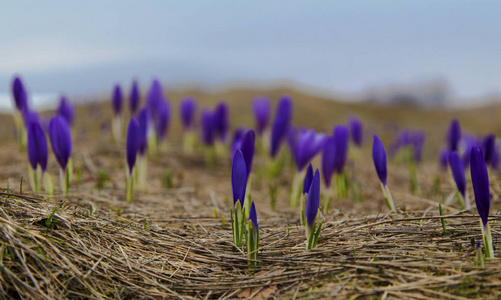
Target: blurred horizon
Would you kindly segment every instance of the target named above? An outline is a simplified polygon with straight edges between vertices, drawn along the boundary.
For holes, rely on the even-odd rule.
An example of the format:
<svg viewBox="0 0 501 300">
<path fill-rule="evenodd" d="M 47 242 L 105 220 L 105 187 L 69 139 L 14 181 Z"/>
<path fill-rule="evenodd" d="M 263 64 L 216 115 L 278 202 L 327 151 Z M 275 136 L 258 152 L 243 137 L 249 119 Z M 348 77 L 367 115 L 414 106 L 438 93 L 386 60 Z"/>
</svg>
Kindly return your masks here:
<svg viewBox="0 0 501 300">
<path fill-rule="evenodd" d="M 231 88 L 231 83 L 268 84 L 286 82 L 332 94 L 347 95 L 354 99 L 404 102 L 408 101 L 436 103 L 449 107 L 477 106 L 499 100 L 501 93 L 501 21 L 498 14 L 501 9 L 501 2 L 493 1 L 327 1 L 299 2 L 260 1 L 249 3 L 226 1 L 198 1 L 182 2 L 146 1 L 140 4 L 133 1 L 88 1 L 80 3 L 57 0 L 46 2 L 25 1 L 5 3 L 0 21 L 3 32 L 0 50 L 0 95 L 2 100 L 9 92 L 13 74 L 21 74 L 32 96 L 66 94 L 71 98 L 107 93 L 115 83 L 120 83 L 127 92 L 133 78 L 137 78 L 143 87 L 148 86 L 152 78 L 159 78 L 169 90 L 187 84 L 209 88 L 224 86 Z"/>
</svg>

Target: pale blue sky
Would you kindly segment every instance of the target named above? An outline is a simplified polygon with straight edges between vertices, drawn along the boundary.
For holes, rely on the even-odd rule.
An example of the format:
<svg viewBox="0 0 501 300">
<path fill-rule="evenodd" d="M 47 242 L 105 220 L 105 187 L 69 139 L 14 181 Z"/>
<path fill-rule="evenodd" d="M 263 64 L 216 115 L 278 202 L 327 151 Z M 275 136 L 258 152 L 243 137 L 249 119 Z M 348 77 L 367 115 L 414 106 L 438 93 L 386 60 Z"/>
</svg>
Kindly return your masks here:
<svg viewBox="0 0 501 300">
<path fill-rule="evenodd" d="M 188 81 L 209 84 L 219 84 L 231 80 L 264 80 L 289 79 L 309 85 L 340 92 L 358 92 L 368 87 L 394 83 L 407 83 L 441 76 L 448 79 L 455 94 L 463 99 L 501 91 L 501 1 L 404 1 L 141 1 L 4 1 L 0 15 L 0 91 L 6 92 L 13 72 L 22 74 L 33 92 L 65 92 L 71 95 L 107 91 L 116 81 L 128 85 L 132 77 L 137 76 L 146 85 L 154 75 L 171 84 Z"/>
</svg>

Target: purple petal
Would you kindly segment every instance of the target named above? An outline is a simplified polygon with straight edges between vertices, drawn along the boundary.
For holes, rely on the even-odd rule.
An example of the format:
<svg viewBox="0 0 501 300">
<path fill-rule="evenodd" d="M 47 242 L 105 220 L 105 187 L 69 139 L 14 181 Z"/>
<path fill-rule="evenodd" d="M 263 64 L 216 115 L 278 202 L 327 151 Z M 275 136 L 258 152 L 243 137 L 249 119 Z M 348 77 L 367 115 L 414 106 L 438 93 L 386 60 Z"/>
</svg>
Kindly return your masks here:
<svg viewBox="0 0 501 300">
<path fill-rule="evenodd" d="M 275 157 L 279 150 L 282 142 L 284 139 L 288 131 L 292 117 L 292 99 L 288 96 L 283 96 L 279 102 L 277 106 L 277 110 L 275 114 L 275 118 L 274 122 L 272 126 L 271 139 L 271 158 Z"/>
<path fill-rule="evenodd" d="M 231 180 L 233 196 L 233 204 L 235 205 L 239 199 L 242 209 L 244 204 L 247 181 L 247 173 L 245 160 L 241 151 L 238 149 L 233 160 L 231 176 Z"/>
<path fill-rule="evenodd" d="M 179 111 L 184 130 L 185 130 L 189 129 L 192 125 L 194 118 L 196 110 L 196 104 L 195 100 L 191 97 L 187 97 L 183 99 L 182 99 L 180 104 Z"/>
<path fill-rule="evenodd" d="M 137 151 L 138 153 L 138 148 L 139 126 L 137 121 L 133 116 L 130 120 L 128 127 L 126 141 L 126 157 L 129 169 L 129 174 L 131 174 L 136 161 Z"/>
<path fill-rule="evenodd" d="M 450 151 L 458 151 L 458 145 L 461 138 L 461 130 L 459 122 L 457 119 L 453 119 L 451 123 L 447 134 L 447 139 L 449 150 Z"/>
<path fill-rule="evenodd" d="M 209 145 L 213 145 L 215 136 L 215 134 L 214 113 L 208 109 L 204 109 L 201 114 L 201 121 L 202 127 L 201 125 L 202 133 L 202 140 L 204 144 Z"/>
<path fill-rule="evenodd" d="M 256 131 L 258 135 L 261 135 L 266 128 L 269 122 L 271 108 L 271 104 L 269 99 L 264 97 L 256 97 L 253 102 L 252 106 L 255 120 Z"/>
<path fill-rule="evenodd" d="M 381 182 L 384 186 L 386 186 L 387 180 L 387 173 L 386 154 L 384 146 L 382 142 L 378 136 L 374 134 L 372 153 L 374 165 L 378 176 Z"/>
<path fill-rule="evenodd" d="M 328 188 L 330 187 L 331 179 L 334 172 L 335 161 L 336 153 L 336 143 L 334 137 L 330 136 L 331 137 L 327 137 L 324 143 L 322 157 L 322 172 L 324 179 L 325 187 Z"/>
<path fill-rule="evenodd" d="M 64 117 L 60 115 L 51 118 L 49 125 L 49 136 L 52 148 L 55 156 L 61 168 L 61 169 L 65 170 L 72 151 L 72 142 L 71 131 L 70 126 Z"/>
<path fill-rule="evenodd" d="M 257 215 L 254 202 L 251 202 L 250 210 L 249 214 L 249 218 L 248 219 L 252 221 L 254 228 L 255 233 L 258 230 Z"/>
<path fill-rule="evenodd" d="M 353 143 L 359 147 L 362 145 L 363 133 L 363 126 L 361 121 L 356 116 L 352 116 L 349 120 L 349 124 L 351 136 Z"/>
<path fill-rule="evenodd" d="M 112 102 L 113 110 L 115 115 L 119 115 L 121 113 L 122 107 L 122 93 L 120 85 L 116 84 L 118 85 L 115 85 L 112 96 Z"/>
<path fill-rule="evenodd" d="M 17 110 L 21 112 L 27 108 L 27 93 L 25 89 L 21 79 L 19 77 L 15 77 L 12 83 L 12 93 L 15 103 Z"/>
<path fill-rule="evenodd" d="M 246 132 L 243 137 L 240 149 L 241 149 L 245 162 L 246 163 L 247 177 L 250 175 L 252 168 L 252 164 L 254 155 L 255 141 L 255 135 L 253 130 L 251 129 Z"/>
<path fill-rule="evenodd" d="M 130 102 L 129 101 L 131 115 L 135 115 L 139 107 L 140 103 L 140 95 L 139 86 L 137 80 L 134 80 L 131 87 L 129 98 Z"/>
<path fill-rule="evenodd" d="M 470 167 L 472 182 L 475 198 L 476 206 L 484 227 L 487 225 L 490 206 L 490 191 L 488 174 L 485 162 L 483 156 L 482 151 L 480 147 L 474 147 L 471 152 L 471 158 Z"/>
<path fill-rule="evenodd" d="M 40 165 L 43 172 L 45 172 L 47 165 L 48 154 L 47 145 L 45 134 L 42 128 L 38 122 L 35 121 L 30 123 L 28 128 L 27 135 L 27 147 L 28 157 L 31 165 L 33 169 L 36 169 L 37 165 Z"/>
<path fill-rule="evenodd" d="M 311 228 L 314 224 L 318 211 L 319 207 L 320 195 L 320 178 L 319 171 L 320 170 L 316 169 L 311 185 L 309 189 L 308 194 L 306 206 L 306 213 L 307 225 Z"/>
<path fill-rule="evenodd" d="M 492 161 L 493 156 L 495 151 L 495 135 L 491 134 L 484 139 L 482 144 L 484 152 L 484 157 L 486 164 L 490 164 Z"/>
<path fill-rule="evenodd" d="M 140 155 L 144 155 L 145 152 L 147 148 L 147 138 L 150 119 L 149 112 L 147 108 L 148 107 L 143 107 L 140 111 L 137 118 L 138 118 L 139 131 L 138 134 L 138 150 L 140 154 Z"/>
<path fill-rule="evenodd" d="M 334 167 L 334 171 L 340 175 L 343 171 L 346 163 L 348 151 L 348 128 L 344 125 L 337 125 L 334 129 L 333 135 L 335 142 L 335 150 Z"/>
<path fill-rule="evenodd" d="M 158 104 L 156 114 L 156 118 L 154 119 L 155 123 L 155 129 L 157 136 L 159 140 L 163 140 L 165 137 L 167 133 L 170 121 L 170 102 L 167 100 L 162 99 Z"/>
<path fill-rule="evenodd" d="M 224 142 L 226 139 L 229 127 L 229 123 L 228 106 L 225 102 L 220 102 L 215 109 L 214 118 L 216 133 L 220 140 Z"/>
<path fill-rule="evenodd" d="M 74 121 L 74 108 L 72 104 L 68 101 L 66 97 L 62 96 L 60 100 L 59 106 L 57 110 L 57 113 L 65 118 L 68 123 L 68 124 L 72 125 Z"/>
</svg>

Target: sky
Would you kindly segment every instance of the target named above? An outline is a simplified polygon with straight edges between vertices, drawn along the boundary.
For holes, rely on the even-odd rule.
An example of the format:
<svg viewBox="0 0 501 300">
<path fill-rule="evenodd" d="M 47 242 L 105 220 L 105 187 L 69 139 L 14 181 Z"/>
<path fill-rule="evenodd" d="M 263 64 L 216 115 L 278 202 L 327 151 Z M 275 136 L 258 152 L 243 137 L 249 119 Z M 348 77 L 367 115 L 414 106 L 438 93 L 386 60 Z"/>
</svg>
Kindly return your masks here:
<svg viewBox="0 0 501 300">
<path fill-rule="evenodd" d="M 339 93 L 358 93 L 368 88 L 396 84 L 404 84 L 436 78 L 447 79 L 457 101 L 469 101 L 473 98 L 501 92 L 501 1 L 446 1 L 432 0 L 408 1 L 404 0 L 386 1 L 195 1 L 66 1 L 5 1 L 0 12 L 0 93 L 8 93 L 12 74 L 21 74 L 32 93 L 82 95 L 110 91 L 115 82 L 128 86 L 133 78 L 137 78 L 146 86 L 156 76 L 171 87 L 187 82 L 211 86 L 229 82 L 247 80 L 265 82 L 286 80 Z"/>
</svg>

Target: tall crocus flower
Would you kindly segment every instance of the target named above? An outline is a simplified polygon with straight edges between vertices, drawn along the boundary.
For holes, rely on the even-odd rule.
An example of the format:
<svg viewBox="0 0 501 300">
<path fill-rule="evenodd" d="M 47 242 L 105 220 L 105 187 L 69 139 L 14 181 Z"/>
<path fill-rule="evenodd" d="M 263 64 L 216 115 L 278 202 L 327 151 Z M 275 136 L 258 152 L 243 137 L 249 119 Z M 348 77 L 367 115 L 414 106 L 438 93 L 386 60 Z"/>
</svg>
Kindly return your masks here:
<svg viewBox="0 0 501 300">
<path fill-rule="evenodd" d="M 246 197 L 244 202 L 245 210 L 247 217 L 250 211 L 251 195 L 252 176 L 250 176 L 252 168 L 252 164 L 254 156 L 255 144 L 255 137 L 254 130 L 251 129 L 246 132 L 243 137 L 240 145 L 240 149 L 244 158 L 246 164 L 247 178 Z"/>
<path fill-rule="evenodd" d="M 139 112 L 137 117 L 138 125 L 138 151 L 137 172 L 138 188 L 143 189 L 145 188 L 146 181 L 147 165 L 147 159 L 145 154 L 148 144 L 148 132 L 150 120 L 149 112 L 147 107 L 143 107 Z"/>
<path fill-rule="evenodd" d="M 457 189 L 459 193 L 458 201 L 461 208 L 471 209 L 471 206 L 467 197 L 466 192 L 466 184 L 465 171 L 462 159 L 456 151 L 451 151 L 453 152 L 449 152 L 448 159 L 449 165 L 451 168 L 452 173 Z"/>
<path fill-rule="evenodd" d="M 272 126 L 271 139 L 271 157 L 274 158 L 277 154 L 280 148 L 282 142 L 285 138 L 287 134 L 290 124 L 292 117 L 292 102 L 291 98 L 287 96 L 283 96 L 278 103 L 274 121 Z"/>
<path fill-rule="evenodd" d="M 193 97 L 186 97 L 181 100 L 179 108 L 179 113 L 183 128 L 183 147 L 185 152 L 189 153 L 193 152 L 196 146 L 196 134 L 193 130 L 189 130 L 193 127 L 197 105 Z"/>
<path fill-rule="evenodd" d="M 139 85 L 137 81 L 138 80 L 133 80 L 129 95 L 129 106 L 131 115 L 135 115 L 139 108 L 140 104 L 140 94 Z"/>
<path fill-rule="evenodd" d="M 322 225 L 322 221 L 318 222 L 317 217 L 319 209 L 320 197 L 320 174 L 318 168 L 314 175 L 309 188 L 308 192 L 305 197 L 306 202 L 304 206 L 305 209 L 301 211 L 306 221 L 306 228 L 305 232 L 307 240 L 307 249 L 309 250 L 315 248 L 317 243 L 320 230 Z"/>
<path fill-rule="evenodd" d="M 472 182 L 475 198 L 476 205 L 481 221 L 481 226 L 483 237 L 484 245 L 486 253 L 486 257 L 494 257 L 494 252 L 492 242 L 492 237 L 488 220 L 491 199 L 490 198 L 490 191 L 488 174 L 486 165 L 483 156 L 481 147 L 474 147 L 471 152 L 471 159 L 470 166 Z"/>
<path fill-rule="evenodd" d="M 256 97 L 253 101 L 252 106 L 255 122 L 255 127 L 257 135 L 262 135 L 266 128 L 269 122 L 271 108 L 271 104 L 269 99 L 264 97 Z"/>
<path fill-rule="evenodd" d="M 201 114 L 201 120 L 202 140 L 204 144 L 208 146 L 212 146 L 214 144 L 215 132 L 215 127 L 214 114 L 211 110 L 207 109 L 204 109 Z"/>
<path fill-rule="evenodd" d="M 32 188 L 34 192 L 41 192 L 42 181 L 46 170 L 48 157 L 47 143 L 44 131 L 43 130 L 38 121 L 33 121 L 28 124 L 27 131 L 27 147 L 28 157 L 30 165 L 29 172 L 30 181 Z"/>
<path fill-rule="evenodd" d="M 387 173 L 386 152 L 383 143 L 377 135 L 374 135 L 372 153 L 375 169 L 381 183 L 381 186 L 386 203 L 391 212 L 392 211 L 395 210 L 395 206 L 389 188 L 387 184 Z"/>
<path fill-rule="evenodd" d="M 20 78 L 16 76 L 12 82 L 12 94 L 16 108 L 19 112 L 22 112 L 27 106 L 27 93 L 22 81 Z"/>
<path fill-rule="evenodd" d="M 310 163 L 307 169 L 304 181 L 303 188 L 303 196 L 307 193 L 308 193 L 312 181 L 314 176 L 312 167 L 311 163 Z"/>
<path fill-rule="evenodd" d="M 350 130 L 351 138 L 353 142 L 356 146 L 360 147 L 362 146 L 363 134 L 363 125 L 359 118 L 355 116 L 350 117 L 350 118 L 348 122 Z"/>
<path fill-rule="evenodd" d="M 57 110 L 57 114 L 63 116 L 66 120 L 69 125 L 73 125 L 75 112 L 74 114 L 74 109 L 73 105 L 69 102 L 65 96 L 62 96 L 60 99 L 59 105 Z"/>
<path fill-rule="evenodd" d="M 192 127 L 194 120 L 196 109 L 196 103 L 193 97 L 186 97 L 181 100 L 179 108 L 179 114 L 182 122 L 183 130 L 186 131 L 190 129 Z"/>
<path fill-rule="evenodd" d="M 163 99 L 163 91 L 162 87 L 160 83 L 157 79 L 154 79 L 147 94 L 146 99 L 146 104 L 150 111 L 151 116 L 155 119 L 155 114 L 157 110 L 159 102 Z"/>
<path fill-rule="evenodd" d="M 233 159 L 234 156 L 237 150 L 241 148 L 242 143 L 242 139 L 244 135 L 247 131 L 248 130 L 243 127 L 239 127 L 234 131 L 231 144 L 230 155 L 230 160 Z"/>
<path fill-rule="evenodd" d="M 139 143 L 139 125 L 136 119 L 132 117 L 129 122 L 127 131 L 126 146 L 126 158 L 128 169 L 126 175 L 126 201 L 131 203 L 132 199 L 134 190 L 134 185 L 132 173 L 135 166 Z"/>
<path fill-rule="evenodd" d="M 458 148 L 459 142 L 461 138 L 461 130 L 459 122 L 457 119 L 453 119 L 455 120 L 452 120 L 447 134 L 447 142 L 449 151 L 458 151 Z"/>
<path fill-rule="evenodd" d="M 484 138 L 482 147 L 484 152 L 484 159 L 487 165 L 491 164 L 493 156 L 494 156 L 495 148 L 495 142 L 496 140 L 495 135 L 491 134 Z"/>
<path fill-rule="evenodd" d="M 335 142 L 335 150 L 334 169 L 335 173 L 339 174 L 343 173 L 347 158 L 348 148 L 348 128 L 344 125 L 336 125 L 333 131 L 333 135 Z"/>
<path fill-rule="evenodd" d="M 216 134 L 218 138 L 219 136 L 220 141 L 224 143 L 226 141 L 227 135 L 229 128 L 229 121 L 228 106 L 226 102 L 220 102 L 216 107 L 214 114 L 214 122 L 216 130 Z"/>
<path fill-rule="evenodd" d="M 294 148 L 294 153 L 297 170 L 293 180 L 290 198 L 290 203 L 291 207 L 297 207 L 301 197 L 301 185 L 305 177 L 304 168 L 322 148 L 326 136 L 322 133 L 317 134 L 313 129 L 307 130 L 302 128 L 299 132 L 296 138 Z"/>
<path fill-rule="evenodd" d="M 322 172 L 324 180 L 325 188 L 329 189 L 331 184 L 332 178 L 334 171 L 335 160 L 336 154 L 336 142 L 333 136 L 328 136 L 325 140 L 323 148 L 321 165 L 322 167 Z"/>
<path fill-rule="evenodd" d="M 120 85 L 116 84 L 113 90 L 112 97 L 112 106 L 114 114 L 113 113 L 112 129 L 113 141 L 116 143 L 120 141 L 121 141 L 122 129 L 121 113 L 122 111 L 122 93 Z"/>
<path fill-rule="evenodd" d="M 15 123 L 17 136 L 20 149 L 23 150 L 26 146 L 26 142 L 27 138 L 26 134 L 28 126 L 23 126 L 23 117 L 24 111 L 29 110 L 28 106 L 27 93 L 22 81 L 19 77 L 15 77 L 12 82 L 12 86 L 11 91 L 12 93 L 13 103 L 15 106 L 15 110 L 13 110 L 13 116 Z"/>
<path fill-rule="evenodd" d="M 238 248 L 242 246 L 243 237 L 245 230 L 245 220 L 244 204 L 247 182 L 247 169 L 245 160 L 241 150 L 237 150 L 233 159 L 231 177 L 231 181 L 233 197 L 233 205 L 231 218 L 234 243 Z"/>
<path fill-rule="evenodd" d="M 52 117 L 49 123 L 49 136 L 53 152 L 61 168 L 60 171 L 60 179 L 61 189 L 64 194 L 68 194 L 70 181 L 70 173 L 67 168 L 69 160 L 71 155 L 72 149 L 72 142 L 70 125 L 62 115 Z"/>
<path fill-rule="evenodd" d="M 163 141 L 165 138 L 167 134 L 170 121 L 170 117 L 171 111 L 170 106 L 170 102 L 163 99 L 158 103 L 156 114 L 156 118 L 154 119 L 156 132 L 158 141 Z"/>
<path fill-rule="evenodd" d="M 247 242 L 247 251 L 249 262 L 249 264 L 253 266 L 257 265 L 259 242 L 259 229 L 257 219 L 257 215 L 254 202 L 252 202 L 250 206 L 250 210 L 248 218 L 246 244 Z"/>
</svg>

